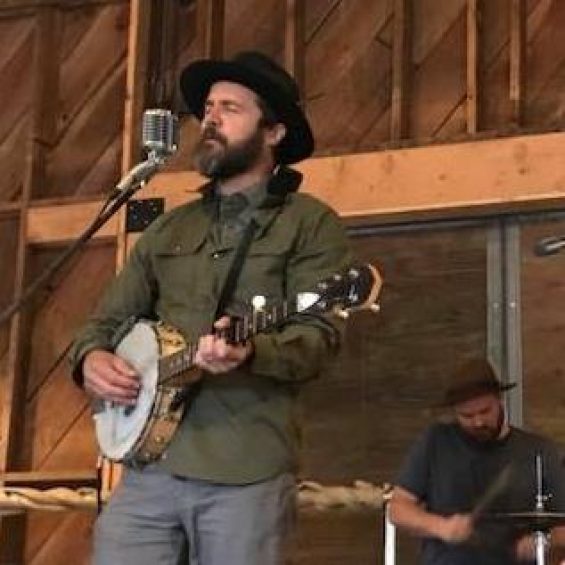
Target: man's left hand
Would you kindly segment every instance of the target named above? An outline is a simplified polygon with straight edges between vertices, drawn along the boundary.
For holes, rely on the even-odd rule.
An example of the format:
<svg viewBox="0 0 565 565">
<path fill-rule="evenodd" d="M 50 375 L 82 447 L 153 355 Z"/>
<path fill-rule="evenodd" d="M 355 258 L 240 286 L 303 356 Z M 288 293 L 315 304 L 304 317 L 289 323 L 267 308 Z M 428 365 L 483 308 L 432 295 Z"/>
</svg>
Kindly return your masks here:
<svg viewBox="0 0 565 565">
<path fill-rule="evenodd" d="M 242 345 L 234 345 L 228 344 L 224 338 L 216 334 L 210 334 L 200 338 L 197 351 L 195 357 L 195 364 L 209 373 L 218 374 L 229 372 L 242 364 L 249 359 L 253 352 L 253 345 L 250 341 Z M 214 328 L 221 331 L 228 328 L 230 323 L 229 317 L 223 317 L 214 324 Z"/>
</svg>

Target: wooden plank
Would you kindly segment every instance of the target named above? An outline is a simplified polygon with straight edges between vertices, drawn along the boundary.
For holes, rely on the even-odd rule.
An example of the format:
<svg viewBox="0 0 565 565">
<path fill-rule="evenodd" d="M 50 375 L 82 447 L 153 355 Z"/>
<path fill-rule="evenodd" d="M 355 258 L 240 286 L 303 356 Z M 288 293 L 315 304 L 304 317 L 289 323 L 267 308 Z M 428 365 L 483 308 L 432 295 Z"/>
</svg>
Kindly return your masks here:
<svg viewBox="0 0 565 565">
<path fill-rule="evenodd" d="M 9 22 L 0 22 L 0 70 L 3 78 L 0 87 L 0 103 L 4 111 L 0 114 L 0 139 L 4 140 L 14 127 L 29 111 L 34 81 L 34 77 L 28 74 L 30 62 L 33 58 L 34 24 L 33 18 L 20 18 Z"/>
<path fill-rule="evenodd" d="M 179 23 L 182 14 L 180 4 L 177 0 L 173 2 L 153 2 L 152 7 L 152 21 L 150 43 L 150 76 L 148 98 L 148 103 L 155 107 L 174 108 L 176 95 L 178 91 L 178 71 L 177 67 L 178 57 L 178 44 L 180 32 Z"/>
<path fill-rule="evenodd" d="M 122 174 L 126 173 L 138 162 L 141 155 L 141 129 L 143 110 L 146 100 L 146 87 L 149 69 L 151 28 L 152 4 L 141 0 L 132 0 L 130 7 L 130 18 L 126 83 L 126 93 L 124 113 L 124 127 L 122 139 Z M 120 269 L 126 258 L 125 210 L 123 209 L 117 216 L 117 243 L 116 268 Z"/>
<path fill-rule="evenodd" d="M 0 9 L 0 17 L 7 15 L 13 15 L 22 11 L 28 12 L 38 8 L 64 8 L 68 9 L 82 7 L 87 7 L 112 4 L 122 4 L 127 3 L 127 0 L 3 0 Z"/>
<path fill-rule="evenodd" d="M 388 2 L 374 2 L 366 3 L 352 2 L 342 3 L 329 14 L 327 20 L 309 43 L 306 52 L 306 96 L 310 121 L 316 136 L 317 155 L 329 150 L 333 153 L 345 153 L 358 150 L 361 143 L 373 148 L 378 144 L 389 140 L 390 132 L 389 117 L 386 113 L 390 105 L 391 53 L 392 5 Z"/>
<path fill-rule="evenodd" d="M 346 217 L 373 216 L 376 222 L 411 220 L 427 217 L 446 217 L 472 214 L 491 213 L 549 206 L 564 207 L 565 163 L 562 156 L 565 150 L 565 133 L 549 134 L 391 151 L 309 160 L 300 166 L 307 180 L 307 188 L 331 205 Z"/>
<path fill-rule="evenodd" d="M 119 175 L 119 167 L 103 186 L 88 186 L 85 182 L 109 147 L 115 147 L 116 139 L 121 139 L 122 131 L 126 65 L 125 58 L 112 72 L 90 99 L 88 105 L 77 116 L 49 156 L 49 178 L 42 190 L 41 197 L 60 197 L 75 194 L 80 188 L 81 192 L 95 192 L 100 195 L 108 192 L 114 185 L 116 176 Z"/>
<path fill-rule="evenodd" d="M 2 180 L 0 190 L 0 198 L 3 202 L 0 206 L 8 206 L 17 205 L 17 201 L 21 196 L 22 187 L 25 179 L 26 157 L 25 151 L 20 150 L 25 146 L 30 134 L 30 130 L 31 120 L 29 114 L 29 109 L 27 109 L 25 114 L 21 116 L 19 121 L 14 126 L 10 133 L 5 136 L 0 146 L 0 177 Z"/>
<path fill-rule="evenodd" d="M 285 69 L 295 78 L 302 96 L 303 96 L 305 91 L 305 26 L 306 8 L 304 0 L 286 0 L 286 7 L 285 46 Z"/>
<path fill-rule="evenodd" d="M 466 95 L 467 111 L 467 132 L 473 134 L 477 132 L 479 128 L 479 79 L 480 65 L 479 42 L 479 20 L 480 0 L 467 0 L 467 91 Z"/>
<path fill-rule="evenodd" d="M 9 203 L 4 203 L 0 204 L 0 221 L 7 218 L 18 217 L 21 209 L 21 204 L 18 202 L 13 202 Z"/>
<path fill-rule="evenodd" d="M 526 51 L 526 5 L 525 0 L 512 0 L 510 10 L 510 66 L 509 89 L 509 95 L 511 106 L 511 123 L 519 128 L 523 123 L 524 102 Z"/>
<path fill-rule="evenodd" d="M 45 181 L 46 175 L 47 148 L 54 144 L 57 133 L 57 127 L 56 123 L 59 86 L 59 55 L 60 33 L 60 11 L 54 8 L 49 7 L 39 10 L 36 17 L 38 26 L 35 67 L 41 71 L 36 75 L 36 97 L 33 107 L 32 137 L 36 147 L 35 158 L 30 162 L 31 172 L 30 198 L 40 194 Z"/>
<path fill-rule="evenodd" d="M 139 0 L 132 0 L 130 11 L 130 21 L 128 45 L 128 54 L 126 80 L 126 90 L 124 119 L 122 165 L 122 174 L 131 169 L 141 156 L 141 121 L 145 100 L 145 88 L 148 78 L 149 52 L 152 9 L 149 3 Z"/>
<path fill-rule="evenodd" d="M 225 15 L 223 56 L 228 57 L 238 52 L 249 50 L 257 50 L 283 63 L 284 51 L 286 11 L 287 7 L 286 0 L 263 0 L 259 2 L 255 0 L 240 0 L 236 1 L 225 1 Z"/>
<path fill-rule="evenodd" d="M 0 484 L 7 486 L 27 486 L 40 489 L 51 488 L 59 486 L 64 486 L 70 488 L 86 486 L 96 487 L 98 480 L 95 470 L 89 469 L 81 469 L 77 470 L 53 471 L 31 471 L 9 472 L 0 474 Z"/>
<path fill-rule="evenodd" d="M 64 31 L 71 36 L 65 40 L 62 50 L 69 49 L 68 42 L 75 40 L 72 50 L 61 59 L 61 79 L 60 90 L 58 134 L 61 138 L 65 136 L 68 129 L 72 127 L 81 114 L 92 112 L 93 100 L 111 79 L 117 68 L 124 64 L 127 50 L 127 21 L 128 11 L 125 6 L 110 6 L 96 11 L 89 17 L 83 16 L 86 21 L 82 20 L 82 26 L 68 21 L 68 16 L 64 23 Z M 108 120 L 114 119 L 108 115 Z M 91 136 L 96 131 L 91 131 Z M 77 32 L 81 32 L 77 38 Z M 99 40 L 103 37 L 104 41 Z"/>
<path fill-rule="evenodd" d="M 76 511 L 57 514 L 57 525 L 48 536 L 43 544 L 34 548 L 35 552 L 33 555 L 26 552 L 26 558 L 25 562 L 27 565 L 60 564 L 71 562 L 75 565 L 87 565 L 91 564 L 92 540 L 92 532 L 96 515 L 92 512 Z M 72 561 L 68 557 L 72 555 Z"/>
<path fill-rule="evenodd" d="M 394 0 L 394 21 L 392 63 L 391 124 L 391 141 L 398 141 L 408 136 L 408 93 L 411 63 L 410 18 L 410 2 L 406 0 Z"/>
<path fill-rule="evenodd" d="M 464 8 L 454 21 L 444 21 L 444 34 L 440 41 L 431 48 L 428 55 L 414 71 L 411 81 L 410 113 L 411 137 L 424 144 L 423 140 L 437 137 L 449 118 L 461 103 L 465 103 L 467 86 L 466 65 L 467 52 L 466 47 L 467 19 L 467 12 Z M 465 128 L 458 133 L 466 132 Z"/>
<path fill-rule="evenodd" d="M 202 56 L 206 58 L 222 58 L 224 54 L 225 30 L 225 0 L 197 0 L 197 37 L 200 44 L 199 51 Z"/>
<path fill-rule="evenodd" d="M 89 225 L 100 209 L 102 203 L 97 201 L 89 203 L 31 207 L 28 212 L 28 222 L 26 237 L 29 244 L 54 243 L 63 243 L 76 238 Z M 118 230 L 118 221 L 115 215 L 93 238 L 107 238 L 116 237 Z"/>
<path fill-rule="evenodd" d="M 412 31 L 412 36 L 414 63 L 417 67 L 421 66 L 428 57 L 432 56 L 434 51 L 441 42 L 446 33 L 446 26 L 450 26 L 454 22 L 458 20 L 466 5 L 466 0 L 420 0 L 413 2 L 412 9 L 412 18 L 413 22 Z"/>
<path fill-rule="evenodd" d="M 544 125 L 556 129 L 561 129 L 565 107 L 563 99 L 563 81 L 565 57 L 563 42 L 562 31 L 565 25 L 565 2 L 552 2 L 549 10 L 544 14 L 544 18 L 537 21 L 541 24 L 537 33 L 531 33 L 531 22 L 534 12 L 528 23 L 528 43 L 527 90 L 524 97 L 526 101 L 525 119 L 528 124 Z"/>
<path fill-rule="evenodd" d="M 3 383 L 0 411 L 0 429 L 2 441 L 0 445 L 0 472 L 7 470 L 17 450 L 15 444 L 15 435 L 10 437 L 10 431 L 17 427 L 13 422 L 21 420 L 21 413 L 17 415 L 18 408 L 21 403 L 24 385 L 24 378 L 22 365 L 25 354 L 22 350 L 21 326 L 25 325 L 24 315 L 20 311 L 10 318 L 6 377 Z M 13 286 L 13 301 L 17 300 L 22 293 L 25 279 L 24 267 L 27 257 L 27 252 L 25 244 L 25 227 L 26 223 L 25 206 L 22 202 L 23 209 L 21 214 L 17 232 L 17 239 L 15 257 L 15 272 Z"/>
<path fill-rule="evenodd" d="M 372 216 L 374 223 L 423 219 L 431 216 L 448 218 L 452 216 L 564 206 L 565 163 L 562 157 L 565 150 L 565 133 L 544 134 L 415 148 L 310 159 L 296 167 L 306 175 L 304 190 L 328 202 L 344 217 Z M 29 211 L 28 237 L 35 243 L 66 240 L 77 235 L 91 217 L 99 203 L 79 203 L 48 207 L 32 207 Z M 160 172 L 138 194 L 139 198 L 163 197 L 168 209 L 198 197 L 197 190 L 204 181 L 196 172 Z M 109 227 L 100 236 L 108 237 L 115 233 L 114 227 Z"/>
</svg>

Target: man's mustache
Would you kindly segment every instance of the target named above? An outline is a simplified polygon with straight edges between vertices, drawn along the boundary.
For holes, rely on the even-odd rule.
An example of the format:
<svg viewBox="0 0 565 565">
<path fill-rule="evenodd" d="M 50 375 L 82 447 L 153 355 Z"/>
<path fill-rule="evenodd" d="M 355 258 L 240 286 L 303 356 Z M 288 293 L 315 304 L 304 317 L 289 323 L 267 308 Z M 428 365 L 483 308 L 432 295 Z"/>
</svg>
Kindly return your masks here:
<svg viewBox="0 0 565 565">
<path fill-rule="evenodd" d="M 227 145 L 227 140 L 225 136 L 218 132 L 216 128 L 212 126 L 207 126 L 202 132 L 201 137 L 201 141 L 213 140 L 217 141 L 223 145 Z"/>
</svg>

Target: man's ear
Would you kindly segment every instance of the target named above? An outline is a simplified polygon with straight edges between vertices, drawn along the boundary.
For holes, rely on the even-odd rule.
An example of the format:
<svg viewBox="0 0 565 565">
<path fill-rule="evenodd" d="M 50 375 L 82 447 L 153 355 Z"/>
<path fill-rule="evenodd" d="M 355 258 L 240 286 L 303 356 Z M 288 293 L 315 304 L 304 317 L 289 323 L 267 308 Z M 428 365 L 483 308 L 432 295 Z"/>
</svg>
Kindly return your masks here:
<svg viewBox="0 0 565 565">
<path fill-rule="evenodd" d="M 286 126 L 281 123 L 277 123 L 267 129 L 267 140 L 268 144 L 274 147 L 278 145 L 282 140 L 286 134 Z"/>
</svg>

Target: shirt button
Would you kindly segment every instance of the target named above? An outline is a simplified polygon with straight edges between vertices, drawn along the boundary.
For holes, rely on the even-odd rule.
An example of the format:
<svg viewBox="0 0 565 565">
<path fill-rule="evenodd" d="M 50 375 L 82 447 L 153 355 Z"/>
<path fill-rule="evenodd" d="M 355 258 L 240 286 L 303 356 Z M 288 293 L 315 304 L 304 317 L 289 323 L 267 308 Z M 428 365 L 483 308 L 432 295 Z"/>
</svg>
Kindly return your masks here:
<svg viewBox="0 0 565 565">
<path fill-rule="evenodd" d="M 215 260 L 220 258 L 220 253 L 216 252 L 214 252 L 212 256 Z"/>
</svg>

